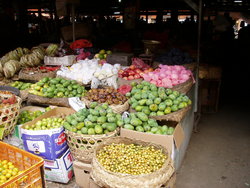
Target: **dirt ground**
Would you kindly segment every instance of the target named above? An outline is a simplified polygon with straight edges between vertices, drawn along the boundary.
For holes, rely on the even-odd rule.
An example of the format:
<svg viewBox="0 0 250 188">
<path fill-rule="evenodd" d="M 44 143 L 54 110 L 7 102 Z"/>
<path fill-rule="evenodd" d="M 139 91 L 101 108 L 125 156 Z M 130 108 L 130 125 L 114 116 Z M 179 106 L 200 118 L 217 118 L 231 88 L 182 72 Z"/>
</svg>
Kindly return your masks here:
<svg viewBox="0 0 250 188">
<path fill-rule="evenodd" d="M 198 133 L 193 133 L 184 159 L 181 167 L 177 175 L 177 179 L 176 188 L 245 188 L 250 187 L 250 121 L 249 117 L 250 113 L 248 109 L 238 105 L 225 105 L 221 107 L 218 113 L 212 114 L 203 114 L 198 127 Z"/>
</svg>

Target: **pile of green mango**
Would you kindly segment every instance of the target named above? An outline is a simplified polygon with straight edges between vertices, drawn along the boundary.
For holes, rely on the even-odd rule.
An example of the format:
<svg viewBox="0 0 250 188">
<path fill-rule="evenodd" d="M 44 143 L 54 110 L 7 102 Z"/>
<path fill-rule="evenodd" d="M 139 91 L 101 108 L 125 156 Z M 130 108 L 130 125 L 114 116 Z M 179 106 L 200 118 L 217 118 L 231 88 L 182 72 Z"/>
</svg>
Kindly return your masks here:
<svg viewBox="0 0 250 188">
<path fill-rule="evenodd" d="M 20 90 L 24 90 L 30 88 L 32 84 L 33 83 L 27 83 L 19 81 L 16 81 L 12 83 L 11 82 L 10 86 L 14 87 Z"/>
<path fill-rule="evenodd" d="M 52 98 L 53 98 L 60 97 L 58 98 L 65 97 L 79 97 L 84 96 L 86 92 L 85 88 L 73 80 L 68 80 L 61 78 L 52 78 L 46 77 L 44 78 L 35 84 L 32 85 L 30 91 L 29 89 L 29 93 L 36 95 L 41 96 Z"/>
<path fill-rule="evenodd" d="M 63 125 L 64 125 L 65 129 L 69 130 L 69 131 L 81 134 L 95 135 L 96 134 L 105 134 L 109 132 L 113 132 L 117 127 L 123 125 L 122 116 L 119 114 L 114 113 L 111 108 L 109 108 L 108 104 L 104 103 L 102 105 L 98 105 L 97 101 L 90 104 L 90 108 L 88 109 L 84 108 L 73 114 L 66 117 L 66 120 Z"/>
<path fill-rule="evenodd" d="M 184 94 L 179 93 L 178 91 L 174 91 L 170 89 L 167 89 L 163 87 L 158 87 L 155 85 L 145 81 L 142 81 L 139 85 L 135 82 L 130 83 L 133 87 L 131 91 L 132 92 L 127 93 L 126 96 L 130 97 L 129 102 L 129 103 L 133 109 L 138 112 L 143 112 L 147 115 L 152 116 L 159 116 L 168 114 L 172 112 L 178 111 L 178 110 L 186 107 L 191 104 L 191 99 L 190 101 L 189 97 Z"/>
<path fill-rule="evenodd" d="M 135 130 L 140 132 L 144 132 L 156 134 L 171 135 L 173 134 L 174 130 L 174 128 L 173 127 L 169 127 L 166 125 L 159 125 L 156 120 L 152 119 L 149 118 L 145 113 L 141 112 L 136 112 L 138 113 L 130 113 L 129 117 L 124 118 L 124 124 L 121 126 L 126 129 Z"/>
</svg>

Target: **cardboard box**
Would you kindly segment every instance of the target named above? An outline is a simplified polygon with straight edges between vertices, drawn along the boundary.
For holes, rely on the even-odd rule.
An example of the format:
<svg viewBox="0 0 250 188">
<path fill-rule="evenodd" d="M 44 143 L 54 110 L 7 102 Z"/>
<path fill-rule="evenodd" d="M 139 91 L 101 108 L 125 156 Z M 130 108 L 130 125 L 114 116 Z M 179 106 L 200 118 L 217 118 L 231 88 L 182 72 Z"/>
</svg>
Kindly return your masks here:
<svg viewBox="0 0 250 188">
<path fill-rule="evenodd" d="M 91 166 L 92 168 L 91 164 L 87 163 L 85 163 L 78 161 L 74 161 L 73 163 L 73 167 L 75 176 L 75 180 L 78 185 L 83 188 L 89 188 L 90 186 L 90 178 Z"/>
<path fill-rule="evenodd" d="M 133 54 L 129 53 L 113 53 L 107 56 L 107 62 L 111 64 L 121 64 L 123 66 L 128 66 L 130 65 L 132 60 L 131 60 L 133 56 Z"/>
<path fill-rule="evenodd" d="M 59 66 L 63 65 L 65 66 L 69 66 L 73 65 L 74 61 L 75 63 L 76 56 L 74 55 L 66 55 L 68 56 L 59 57 L 55 57 L 45 56 L 44 59 L 44 64 L 47 65 L 55 65 Z"/>
<path fill-rule="evenodd" d="M 162 125 L 168 124 L 167 125 L 175 128 L 173 135 L 163 135 L 148 133 L 140 132 L 121 128 L 120 132 L 120 136 L 130 138 L 144 140 L 142 141 L 154 142 L 154 143 L 162 145 L 164 147 L 171 153 L 172 159 L 174 158 L 174 152 L 175 148 L 179 149 L 184 139 L 184 131 L 180 124 L 181 123 L 173 122 L 160 121 L 158 122 L 161 126 Z"/>
<path fill-rule="evenodd" d="M 63 183 L 67 183 L 72 179 L 73 175 L 73 159 L 69 149 L 61 156 L 61 157 L 55 160 L 44 160 L 45 172 L 45 179 L 51 181 Z"/>
<path fill-rule="evenodd" d="M 68 148 L 68 146 L 66 140 L 66 136 L 64 132 L 64 128 L 63 127 L 47 130 L 43 130 L 35 131 L 23 129 L 24 126 L 29 125 L 35 124 L 36 122 L 45 118 L 52 117 L 63 117 L 67 115 L 71 114 L 75 112 L 74 110 L 70 108 L 59 107 L 51 110 L 47 112 L 35 119 L 22 125 L 21 128 L 22 137 L 24 145 L 25 150 L 49 160 L 54 160 L 61 156 Z"/>
</svg>

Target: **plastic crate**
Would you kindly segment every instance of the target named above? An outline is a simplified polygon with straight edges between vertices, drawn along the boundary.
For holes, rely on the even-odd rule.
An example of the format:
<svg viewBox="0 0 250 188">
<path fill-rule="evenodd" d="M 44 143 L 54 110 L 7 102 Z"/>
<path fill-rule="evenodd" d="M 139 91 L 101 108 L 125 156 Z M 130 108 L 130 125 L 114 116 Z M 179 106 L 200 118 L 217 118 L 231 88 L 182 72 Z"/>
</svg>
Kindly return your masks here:
<svg viewBox="0 0 250 188">
<path fill-rule="evenodd" d="M 10 179 L 3 184 L 0 185 L 0 188 L 41 188 L 45 187 L 44 170 L 44 160 L 41 158 L 37 156 L 23 150 L 0 141 L 0 160 L 7 160 L 13 163 L 19 170 L 23 171 L 22 173 L 15 177 Z"/>
</svg>

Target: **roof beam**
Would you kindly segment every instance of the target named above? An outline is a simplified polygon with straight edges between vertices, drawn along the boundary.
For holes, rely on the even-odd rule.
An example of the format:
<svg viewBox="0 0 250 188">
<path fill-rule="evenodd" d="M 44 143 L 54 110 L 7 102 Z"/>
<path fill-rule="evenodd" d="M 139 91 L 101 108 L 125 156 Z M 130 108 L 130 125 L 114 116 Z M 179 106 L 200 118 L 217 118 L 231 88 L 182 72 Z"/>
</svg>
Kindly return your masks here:
<svg viewBox="0 0 250 188">
<path fill-rule="evenodd" d="M 199 11 L 198 5 L 192 0 L 184 0 L 191 8 L 197 12 Z"/>
</svg>

